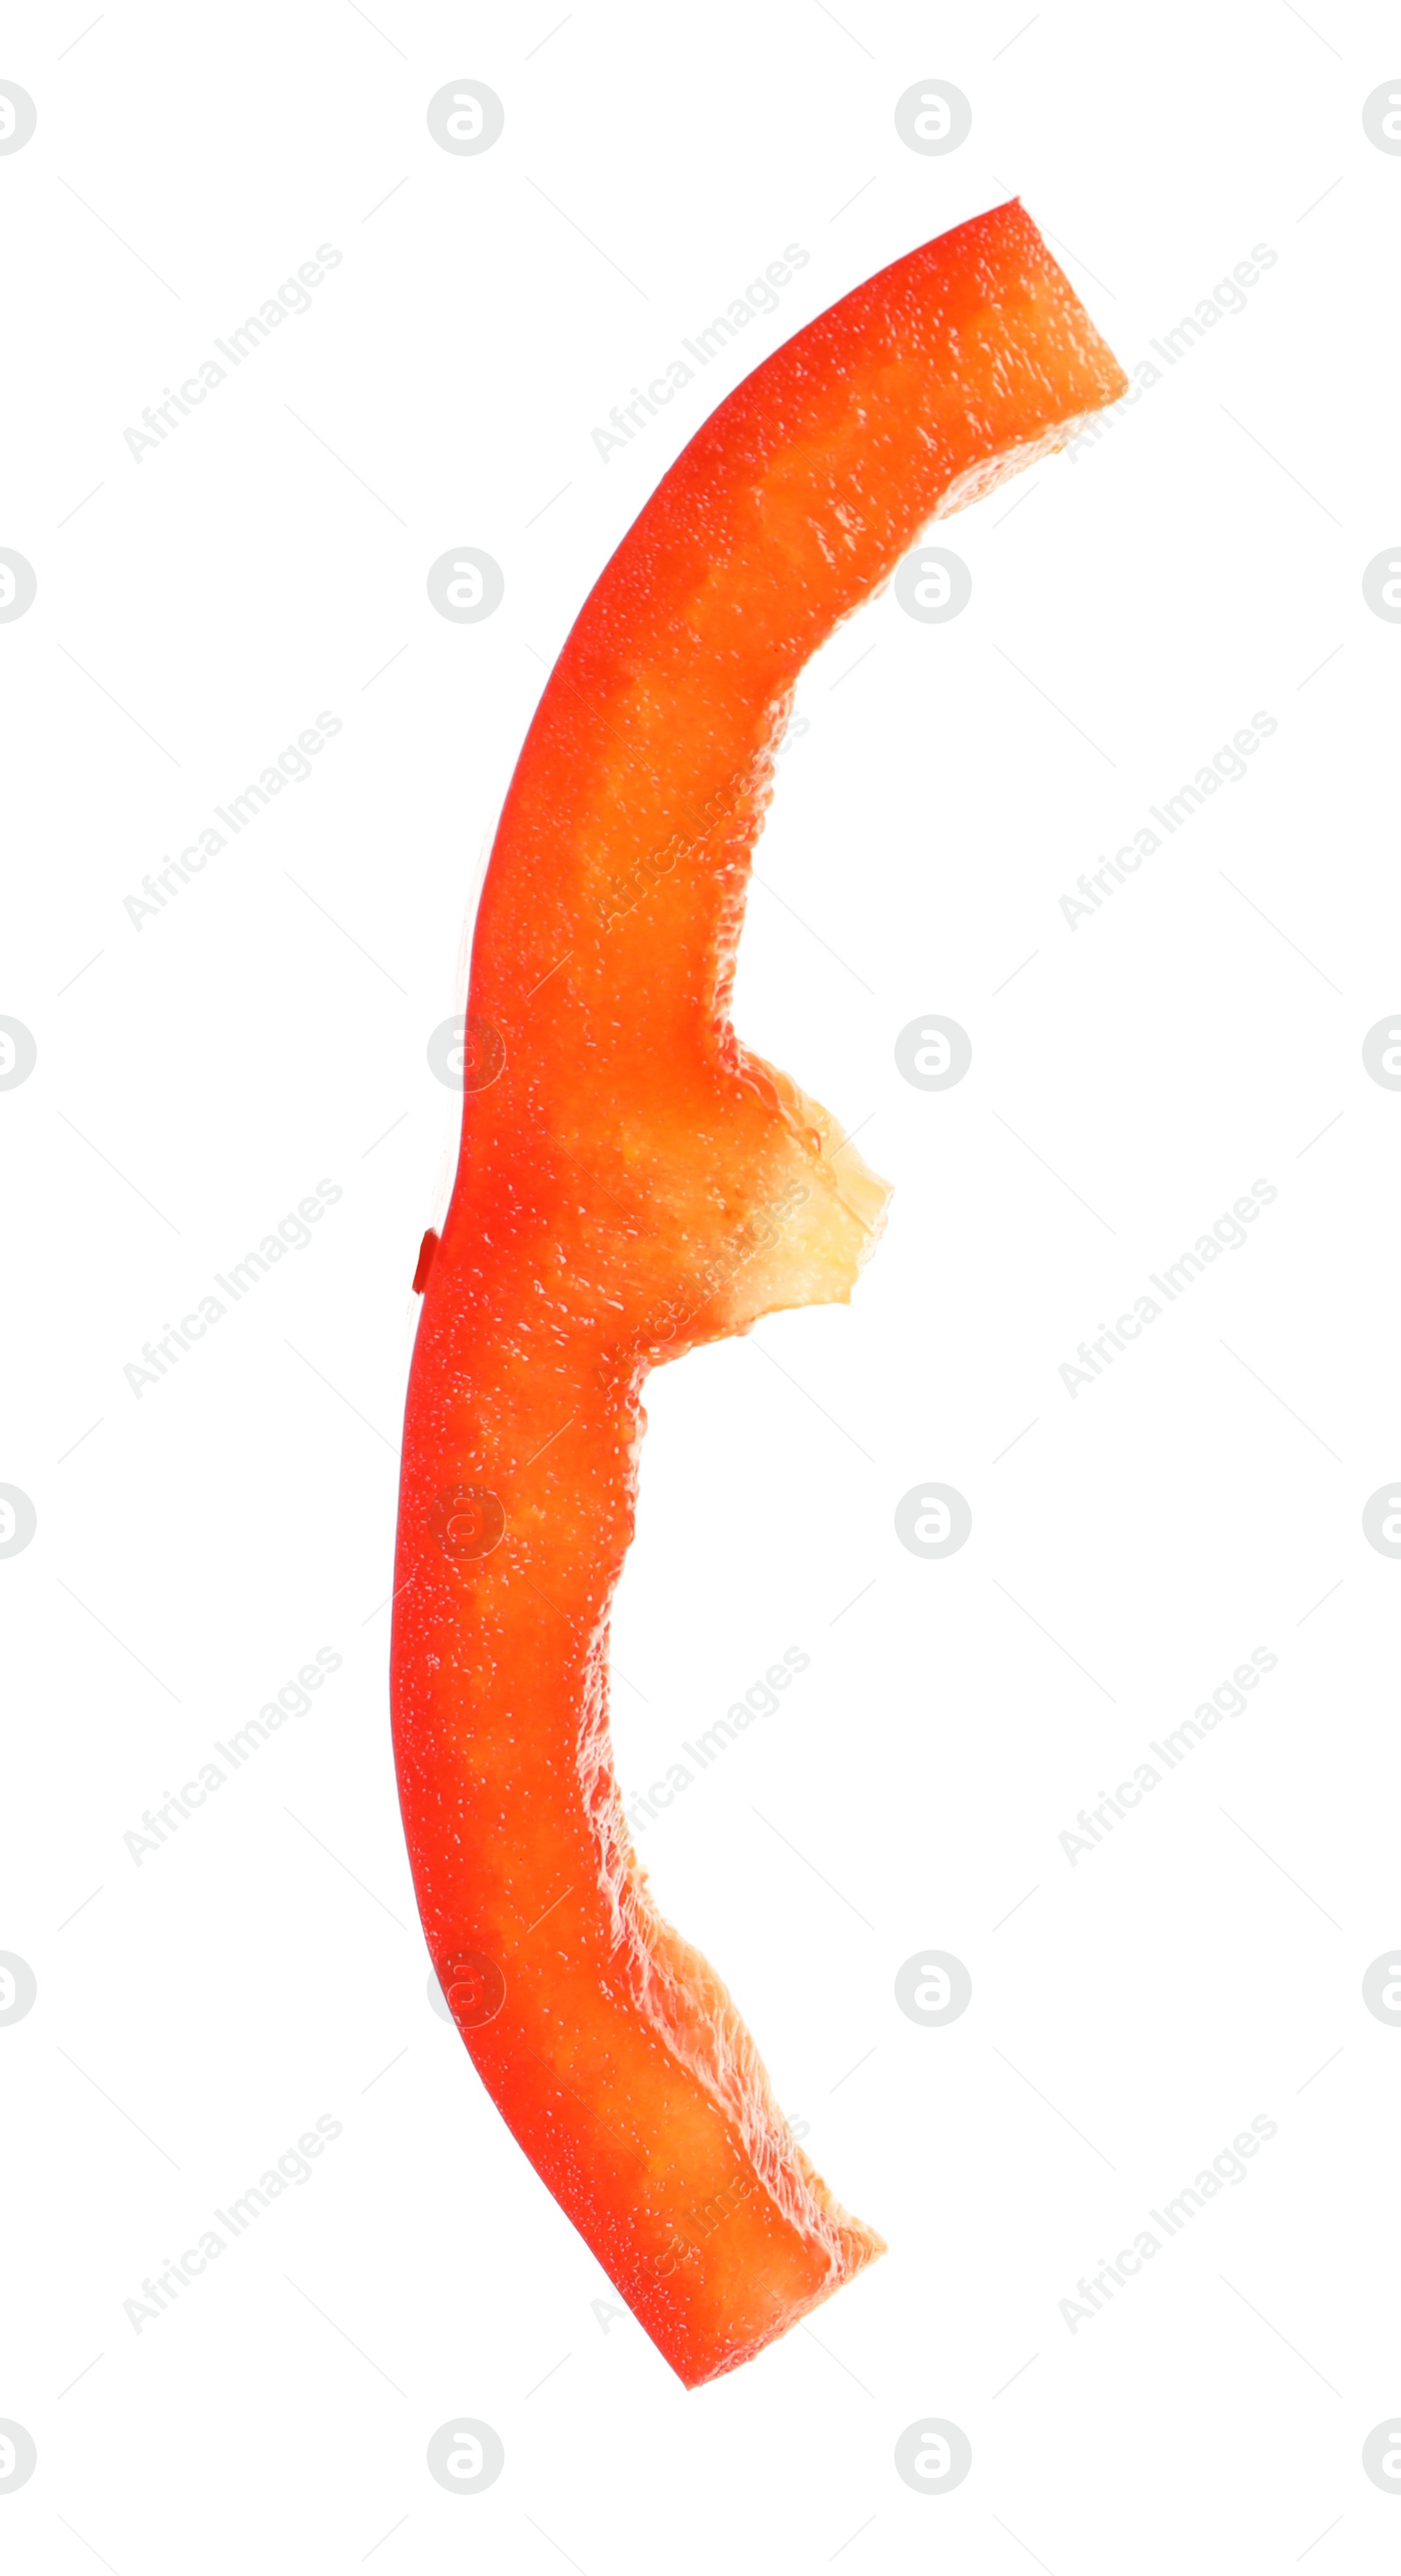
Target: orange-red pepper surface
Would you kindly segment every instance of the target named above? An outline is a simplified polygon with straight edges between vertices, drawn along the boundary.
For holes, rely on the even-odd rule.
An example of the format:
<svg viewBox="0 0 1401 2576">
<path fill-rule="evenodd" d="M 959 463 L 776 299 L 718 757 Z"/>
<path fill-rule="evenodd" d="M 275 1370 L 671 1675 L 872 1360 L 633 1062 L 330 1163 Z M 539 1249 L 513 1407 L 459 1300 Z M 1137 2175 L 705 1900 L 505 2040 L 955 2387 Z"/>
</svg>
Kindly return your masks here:
<svg viewBox="0 0 1401 2576">
<path fill-rule="evenodd" d="M 787 1306 L 848 1298 L 887 1196 L 822 1108 L 738 1041 L 727 1012 L 750 862 L 796 677 L 836 625 L 885 582 L 922 528 L 1066 441 L 1080 419 L 1122 394 L 1126 381 L 1019 202 L 1011 201 L 903 257 L 814 320 L 738 385 L 673 464 L 590 593 L 547 683 L 510 784 L 474 927 L 461 1156 L 441 1239 L 425 1238 L 403 1460 L 393 1650 L 395 1745 L 407 1843 L 430 1954 L 475 2065 L 517 2140 L 656 2345 L 689 2387 L 745 2362 L 885 2249 L 875 2231 L 840 2208 L 789 2130 L 737 2008 L 715 1971 L 656 1911 L 634 1856 L 615 1785 L 608 1728 L 608 1614 L 633 1527 L 647 1370 Z"/>
</svg>

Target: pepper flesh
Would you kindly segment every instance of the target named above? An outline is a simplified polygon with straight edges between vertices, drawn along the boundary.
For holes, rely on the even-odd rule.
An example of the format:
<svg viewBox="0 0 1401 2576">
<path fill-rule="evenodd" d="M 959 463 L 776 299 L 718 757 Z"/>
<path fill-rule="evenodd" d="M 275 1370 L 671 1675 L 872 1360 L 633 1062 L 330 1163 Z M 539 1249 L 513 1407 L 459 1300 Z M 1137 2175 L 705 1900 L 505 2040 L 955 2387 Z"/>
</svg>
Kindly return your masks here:
<svg viewBox="0 0 1401 2576">
<path fill-rule="evenodd" d="M 728 1004 L 750 860 L 797 674 L 838 623 L 888 578 L 920 530 L 1056 447 L 1127 382 L 1016 200 L 903 257 L 797 334 L 736 388 L 673 465 L 595 585 L 554 666 L 511 781 L 480 903 L 472 952 L 461 1160 L 440 1243 L 428 1236 L 415 1283 L 425 1289 L 406 1409 L 392 1663 L 395 1745 L 405 1830 L 428 1949 L 477 2069 L 527 2156 L 683 2383 L 695 2385 L 745 2362 L 885 2248 L 837 2204 L 786 2126 L 750 2037 L 721 1979 L 653 1907 L 614 1786 L 607 1717 L 608 1614 L 633 1521 L 648 1368 L 790 1305 L 848 1299 L 887 1196 L 820 1107 L 736 1040 Z"/>
</svg>

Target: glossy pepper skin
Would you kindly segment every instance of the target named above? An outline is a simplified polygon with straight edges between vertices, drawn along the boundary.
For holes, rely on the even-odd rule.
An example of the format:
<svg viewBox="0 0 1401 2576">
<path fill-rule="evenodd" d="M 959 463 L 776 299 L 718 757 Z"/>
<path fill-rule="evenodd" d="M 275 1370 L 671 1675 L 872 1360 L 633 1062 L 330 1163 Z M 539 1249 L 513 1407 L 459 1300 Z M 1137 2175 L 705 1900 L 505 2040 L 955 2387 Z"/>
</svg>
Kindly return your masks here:
<svg viewBox="0 0 1401 2576">
<path fill-rule="evenodd" d="M 1028 217 L 1014 200 L 900 259 L 798 333 L 720 405 L 664 478 L 587 598 L 544 691 L 509 788 L 475 924 L 461 1158 L 440 1244 L 426 1237 L 404 1444 L 392 1666 L 395 1745 L 405 1830 L 428 1947 L 477 2070 L 525 2152 L 673 2369 L 691 2387 L 745 2362 L 884 2249 L 879 2236 L 838 2205 L 790 2133 L 726 1986 L 651 1904 L 615 1790 L 608 1731 L 608 1612 L 633 1522 L 647 1370 L 790 1304 L 847 1299 L 887 1196 L 819 1106 L 737 1040 L 727 1010 L 748 869 L 796 676 L 837 624 L 886 580 L 921 529 L 1057 445 L 1126 383 Z"/>
</svg>

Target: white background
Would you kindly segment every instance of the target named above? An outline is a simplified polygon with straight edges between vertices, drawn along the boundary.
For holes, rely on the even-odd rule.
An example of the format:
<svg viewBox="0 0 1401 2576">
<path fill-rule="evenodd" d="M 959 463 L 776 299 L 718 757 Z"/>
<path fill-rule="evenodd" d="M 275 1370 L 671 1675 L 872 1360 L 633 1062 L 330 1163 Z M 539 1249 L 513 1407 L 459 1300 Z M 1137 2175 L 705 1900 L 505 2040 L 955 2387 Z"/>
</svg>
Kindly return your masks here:
<svg viewBox="0 0 1401 2576">
<path fill-rule="evenodd" d="M 1396 1565 L 1363 1540 L 1362 1505 L 1398 1469 L 1396 1097 L 1364 1072 L 1362 1037 L 1396 1003 L 1401 908 L 1388 771 L 1401 634 L 1363 603 L 1362 568 L 1395 538 L 1394 214 L 1401 167 L 1363 135 L 1362 99 L 1401 68 L 1381 6 L 950 8 L 793 0 L 695 13 L 321 1 L 223 11 L 10 9 L 0 64 L 38 103 L 34 140 L 0 165 L 10 284 L 1 540 L 36 567 L 35 605 L 0 631 L 9 852 L 1 1007 L 35 1032 L 37 1069 L 0 1099 L 9 1241 L 3 1480 L 33 1496 L 38 1536 L 0 1568 L 10 1642 L 1 1944 L 33 1965 L 38 2002 L 0 2035 L 9 2161 L 1 2411 L 33 2434 L 39 2468 L 0 2512 L 22 2570 L 373 2569 L 958 2568 L 1394 2567 L 1401 2506 L 1362 2474 L 1362 2440 L 1398 2404 L 1394 2205 L 1401 2036 L 1363 2008 L 1362 1972 L 1397 1935 Z M 1090 452 L 1051 463 L 950 526 L 974 593 L 955 623 L 920 625 L 886 593 L 807 670 L 762 849 L 736 991 L 739 1029 L 827 1103 L 897 1190 L 889 1230 L 849 1309 L 787 1315 L 652 1380 L 638 1538 L 618 1599 L 616 1748 L 631 1794 L 792 1645 L 804 1676 L 643 1838 L 657 1899 L 728 1978 L 821 2172 L 890 2242 L 887 2258 L 744 2372 L 686 2396 L 525 2164 L 427 1993 L 388 1751 L 386 1663 L 397 1444 L 420 1231 L 442 1210 L 457 1108 L 424 1050 L 460 997 L 461 930 L 529 713 L 582 596 L 669 461 L 741 372 L 888 259 L 1017 191 L 1128 365 L 1263 242 L 1277 264 Z M 607 464 L 589 434 L 792 242 L 811 258 L 765 318 Z M 344 1194 L 301 1249 L 138 1399 L 123 1368 L 325 1176 Z M 1261 708 L 1278 730 L 1204 810 L 1074 932 L 1057 901 Z M 1058 1368 L 1260 1177 L 1278 1199 L 1131 1350 L 1072 1400 Z M 1058 1837 L 1258 1646 L 1279 1662 L 1251 1699 L 1074 1868 Z M 312 2172 L 139 2334 L 122 2305 L 324 2113 L 343 2127 Z M 277 803 L 137 931 L 122 901 L 325 709 L 343 729 Z M 325 242 L 344 254 L 311 302 L 138 464 L 122 434 Z M 324 1645 L 344 1660 L 317 1698 L 139 1867 L 122 1838 Z M 1278 2135 L 1101 2313 L 1072 2332 L 1058 2305 L 1259 2114 Z M 432 2483 L 424 2447 L 457 2407 L 499 2430 L 505 2473 L 470 2499 Z M 931 2414 L 966 2430 L 974 2468 L 954 2495 L 912 2494 L 892 2465 L 900 2431 Z M 968 1962 L 973 2005 L 944 2031 L 899 2013 L 894 1973 L 924 1943 Z M 901 1549 L 894 1505 L 928 1477 L 969 1497 L 972 1540 L 939 1564 Z M 930 1010 L 967 1027 L 973 1070 L 943 1095 L 901 1080 L 894 1037 Z M 929 75 L 966 90 L 973 133 L 946 159 L 905 148 L 893 102 Z M 461 75 L 497 89 L 506 131 L 480 158 L 434 144 L 425 103 Z M 466 543 L 503 566 L 504 604 L 475 626 L 434 614 L 427 566 Z"/>
</svg>

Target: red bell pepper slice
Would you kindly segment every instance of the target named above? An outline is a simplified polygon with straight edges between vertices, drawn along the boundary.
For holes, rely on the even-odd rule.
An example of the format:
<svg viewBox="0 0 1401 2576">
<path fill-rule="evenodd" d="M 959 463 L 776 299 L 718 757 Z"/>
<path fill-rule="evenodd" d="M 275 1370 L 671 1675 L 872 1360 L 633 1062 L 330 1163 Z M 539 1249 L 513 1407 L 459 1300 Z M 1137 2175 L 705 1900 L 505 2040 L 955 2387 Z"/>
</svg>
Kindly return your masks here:
<svg viewBox="0 0 1401 2576">
<path fill-rule="evenodd" d="M 631 1848 L 610 1760 L 607 1653 L 610 1604 L 632 1529 L 648 1368 L 792 1304 L 847 1299 L 887 1195 L 816 1104 L 736 1039 L 727 1011 L 747 876 L 794 683 L 808 657 L 893 570 L 920 530 L 1064 442 L 1126 382 L 1019 202 L 1008 203 L 901 258 L 796 334 L 725 399 L 663 479 L 592 590 L 548 680 L 512 779 L 479 906 L 472 957 L 462 1151 L 441 1241 L 427 1238 L 416 1283 L 425 1291 L 406 1409 L 392 1666 L 395 1745 L 405 1830 L 428 1948 L 476 2068 L 527 2155 L 673 2369 L 691 2387 L 746 2361 L 884 2249 L 877 2234 L 840 2208 L 790 2132 L 730 1994 L 710 1966 L 656 1911 Z"/>
</svg>

